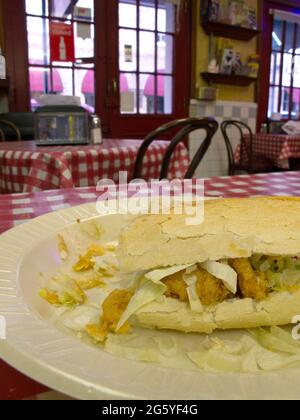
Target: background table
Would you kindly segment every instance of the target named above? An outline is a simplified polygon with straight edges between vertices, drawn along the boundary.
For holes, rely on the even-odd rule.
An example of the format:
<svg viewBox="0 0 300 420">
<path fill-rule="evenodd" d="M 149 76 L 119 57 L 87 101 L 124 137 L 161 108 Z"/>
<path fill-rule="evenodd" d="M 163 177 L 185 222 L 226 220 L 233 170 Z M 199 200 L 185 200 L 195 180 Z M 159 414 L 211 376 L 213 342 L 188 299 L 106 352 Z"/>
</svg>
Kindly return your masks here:
<svg viewBox="0 0 300 420">
<path fill-rule="evenodd" d="M 279 168 L 286 169 L 290 169 L 290 159 L 300 159 L 300 135 L 293 136 L 289 135 L 259 133 L 253 136 L 252 150 L 254 162 L 256 157 L 273 163 L 273 165 Z M 239 146 L 236 152 L 235 157 L 236 162 L 239 163 L 241 150 Z M 245 136 L 245 140 L 249 139 L 249 136 Z M 244 161 L 245 157 L 243 156 L 242 160 Z"/>
<path fill-rule="evenodd" d="M 99 196 L 95 188 L 84 188 L 80 189 L 75 189 L 11 195 L 4 195 L 0 196 L 0 233 L 6 230 L 35 217 L 49 212 L 72 206 L 96 201 Z M 295 196 L 300 196 L 300 172 L 282 172 L 284 173 L 249 175 L 245 175 L 233 177 L 222 177 L 207 179 L 205 182 L 205 195 L 209 197 L 233 197 L 264 196 L 268 195 L 277 196 L 282 196 L 286 195 Z M 18 373 L 3 362 L 0 361 L 0 399 L 26 398 L 45 391 L 44 387 Z"/>
<path fill-rule="evenodd" d="M 100 179 L 106 178 L 118 181 L 120 171 L 127 171 L 129 179 L 131 178 L 137 153 L 141 144 L 139 140 L 114 140 L 105 139 L 102 145 L 37 147 L 34 142 L 12 142 L 0 143 L 0 193 L 10 193 L 33 192 L 56 189 L 95 186 Z M 158 179 L 164 153 L 169 145 L 169 141 L 156 141 L 150 147 L 144 159 L 142 177 L 147 180 L 152 178 Z M 189 162 L 189 156 L 187 148 L 182 142 L 175 151 L 170 163 L 169 178 L 183 178 L 188 168 Z"/>
</svg>

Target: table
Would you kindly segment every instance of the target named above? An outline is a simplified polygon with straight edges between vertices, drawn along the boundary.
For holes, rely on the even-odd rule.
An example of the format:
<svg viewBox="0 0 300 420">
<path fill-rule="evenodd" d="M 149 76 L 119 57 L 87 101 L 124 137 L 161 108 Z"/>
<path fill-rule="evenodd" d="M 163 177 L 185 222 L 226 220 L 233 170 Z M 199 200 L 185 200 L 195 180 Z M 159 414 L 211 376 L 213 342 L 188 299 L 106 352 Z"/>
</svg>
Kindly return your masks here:
<svg viewBox="0 0 300 420">
<path fill-rule="evenodd" d="M 0 196 L 0 231 L 1 233 L 17 225 L 42 214 L 71 206 L 78 205 L 90 202 L 95 202 L 99 195 L 94 187 L 83 188 L 43 192 L 8 195 L 4 195 Z M 260 196 L 272 195 L 273 196 L 282 196 L 286 195 L 295 196 L 300 196 L 300 172 L 283 172 L 281 173 L 248 175 L 244 175 L 232 177 L 217 177 L 205 180 L 205 195 L 208 197 L 237 197 Z M 26 398 L 33 395 L 43 392 L 45 388 L 15 371 L 4 363 L 0 361 L 0 399 Z"/>
<path fill-rule="evenodd" d="M 119 180 L 119 171 L 127 171 L 129 180 L 131 179 L 137 153 L 142 142 L 141 140 L 129 140 L 105 139 L 102 145 L 37 147 L 33 141 L 0 143 L 0 193 L 10 193 L 33 192 L 56 189 L 65 189 L 69 188 L 95 186 L 99 180 L 105 178 Z M 169 141 L 156 141 L 149 148 L 144 160 L 144 165 L 142 175 L 144 179 L 158 179 L 164 153 L 169 145 Z M 189 156 L 187 148 L 182 142 L 175 151 L 170 164 L 169 173 L 169 178 L 183 178 L 188 168 L 189 162 Z"/>
<path fill-rule="evenodd" d="M 256 157 L 260 159 L 265 159 L 269 162 L 271 161 L 275 167 L 286 169 L 290 169 L 290 159 L 300 159 L 300 135 L 290 135 L 274 134 L 258 133 L 253 136 L 252 148 L 254 162 Z M 236 163 L 240 163 L 240 145 L 236 151 L 235 158 Z M 245 136 L 246 142 L 249 138 L 249 136 Z"/>
</svg>

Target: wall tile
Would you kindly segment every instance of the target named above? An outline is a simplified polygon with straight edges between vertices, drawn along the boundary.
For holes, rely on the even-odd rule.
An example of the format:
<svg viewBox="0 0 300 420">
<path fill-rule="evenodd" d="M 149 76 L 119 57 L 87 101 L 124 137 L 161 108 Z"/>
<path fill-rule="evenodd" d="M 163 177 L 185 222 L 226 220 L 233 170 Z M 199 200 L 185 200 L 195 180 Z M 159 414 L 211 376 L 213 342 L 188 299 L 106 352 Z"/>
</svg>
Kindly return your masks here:
<svg viewBox="0 0 300 420">
<path fill-rule="evenodd" d="M 254 132 L 256 129 L 257 104 L 251 103 L 244 103 L 224 101 L 217 101 L 216 103 L 206 102 L 200 104 L 194 102 L 191 106 L 191 111 L 189 115 L 200 118 L 214 116 L 219 123 L 219 124 L 225 119 L 235 119 L 243 121 L 250 126 Z M 211 146 L 199 167 L 196 174 L 199 177 L 223 176 L 228 174 L 228 161 L 226 147 L 220 128 L 214 138 Z M 190 137 L 190 153 L 192 158 L 196 152 L 204 135 L 200 130 L 192 133 Z M 233 129 L 229 132 L 234 150 L 236 148 L 239 142 L 239 134 L 237 130 Z"/>
</svg>

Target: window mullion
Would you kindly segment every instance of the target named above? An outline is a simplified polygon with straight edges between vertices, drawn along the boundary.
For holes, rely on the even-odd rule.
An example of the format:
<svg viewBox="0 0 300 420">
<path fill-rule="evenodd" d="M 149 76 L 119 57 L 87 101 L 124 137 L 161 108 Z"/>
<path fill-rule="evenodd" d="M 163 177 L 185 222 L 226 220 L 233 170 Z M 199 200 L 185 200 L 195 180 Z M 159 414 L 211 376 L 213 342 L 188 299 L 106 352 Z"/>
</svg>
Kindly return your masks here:
<svg viewBox="0 0 300 420">
<path fill-rule="evenodd" d="M 136 85 L 137 105 L 137 114 L 140 114 L 140 0 L 137 0 L 137 26 L 136 24 L 137 30 L 137 66 L 136 81 Z"/>
<path fill-rule="evenodd" d="M 155 64 L 154 87 L 154 114 L 158 114 L 158 50 L 157 46 L 158 32 L 158 0 L 155 0 L 155 34 L 154 38 L 155 46 L 154 44 Z"/>
<path fill-rule="evenodd" d="M 291 69 L 290 88 L 289 108 L 289 119 L 291 119 L 292 113 L 293 102 L 294 86 L 294 70 L 295 56 L 295 52 L 297 40 L 297 24 L 294 24 L 293 41 L 293 47 L 292 60 Z"/>
<path fill-rule="evenodd" d="M 281 113 L 282 93 L 283 74 L 284 54 L 285 49 L 286 37 L 287 26 L 285 20 L 283 23 L 283 33 L 282 42 L 281 55 L 280 72 L 279 89 L 278 108 L 278 113 Z"/>
</svg>

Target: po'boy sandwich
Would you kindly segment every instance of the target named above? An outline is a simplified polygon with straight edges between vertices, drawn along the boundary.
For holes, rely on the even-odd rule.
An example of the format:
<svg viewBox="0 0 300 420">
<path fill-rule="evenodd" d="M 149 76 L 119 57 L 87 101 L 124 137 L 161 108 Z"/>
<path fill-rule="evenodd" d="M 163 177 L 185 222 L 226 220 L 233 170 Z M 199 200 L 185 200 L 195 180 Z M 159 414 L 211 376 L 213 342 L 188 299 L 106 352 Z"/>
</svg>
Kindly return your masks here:
<svg viewBox="0 0 300 420">
<path fill-rule="evenodd" d="M 218 329 L 234 329 L 286 325 L 291 323 L 294 316 L 300 315 L 300 198 L 250 198 L 248 199 L 222 199 L 206 201 L 204 222 L 197 226 L 188 226 L 185 222 L 185 215 L 151 215 L 138 217 L 121 233 L 118 254 L 121 270 L 125 273 L 130 273 L 137 278 L 134 289 L 114 291 L 115 307 L 119 298 L 118 318 L 114 325 L 114 332 L 122 331 L 130 323 L 147 327 L 209 334 Z"/>
</svg>

